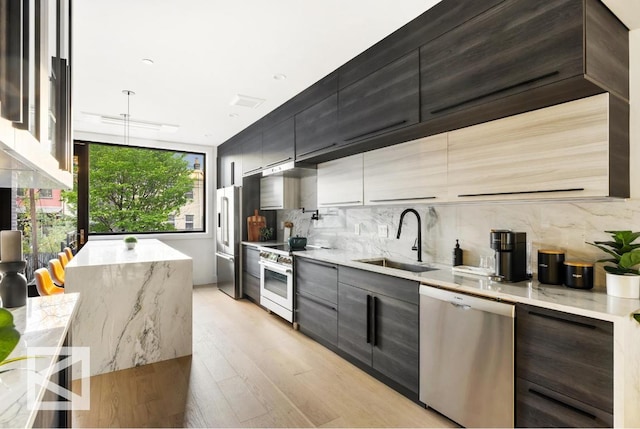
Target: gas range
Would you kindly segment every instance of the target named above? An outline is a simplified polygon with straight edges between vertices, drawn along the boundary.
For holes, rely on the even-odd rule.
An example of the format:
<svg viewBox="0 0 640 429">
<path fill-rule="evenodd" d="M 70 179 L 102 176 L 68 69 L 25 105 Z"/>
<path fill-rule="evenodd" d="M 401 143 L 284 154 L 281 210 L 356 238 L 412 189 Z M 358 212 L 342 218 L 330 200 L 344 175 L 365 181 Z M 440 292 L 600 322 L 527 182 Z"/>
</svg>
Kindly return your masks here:
<svg viewBox="0 0 640 429">
<path fill-rule="evenodd" d="M 292 250 L 289 245 L 285 244 L 273 246 L 258 246 L 260 260 L 267 261 L 284 265 L 291 266 L 293 261 Z M 303 250 L 307 250 L 305 249 L 296 249 L 296 251 Z"/>
</svg>

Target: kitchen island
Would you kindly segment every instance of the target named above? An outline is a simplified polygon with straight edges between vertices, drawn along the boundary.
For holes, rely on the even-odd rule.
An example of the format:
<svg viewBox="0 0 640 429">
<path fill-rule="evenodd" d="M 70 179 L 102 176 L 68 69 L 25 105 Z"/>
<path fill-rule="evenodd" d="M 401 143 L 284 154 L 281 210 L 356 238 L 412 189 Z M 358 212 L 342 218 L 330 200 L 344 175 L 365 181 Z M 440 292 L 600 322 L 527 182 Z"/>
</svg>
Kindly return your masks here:
<svg viewBox="0 0 640 429">
<path fill-rule="evenodd" d="M 90 240 L 66 266 L 65 293 L 80 292 L 78 309 L 72 324 L 72 345 L 90 347 L 91 359 L 91 376 L 184 356 L 192 354 L 192 259 L 158 240 L 152 239 L 138 240 L 135 249 L 129 251 L 121 240 Z M 74 379 L 79 376 L 74 367 Z"/>
</svg>

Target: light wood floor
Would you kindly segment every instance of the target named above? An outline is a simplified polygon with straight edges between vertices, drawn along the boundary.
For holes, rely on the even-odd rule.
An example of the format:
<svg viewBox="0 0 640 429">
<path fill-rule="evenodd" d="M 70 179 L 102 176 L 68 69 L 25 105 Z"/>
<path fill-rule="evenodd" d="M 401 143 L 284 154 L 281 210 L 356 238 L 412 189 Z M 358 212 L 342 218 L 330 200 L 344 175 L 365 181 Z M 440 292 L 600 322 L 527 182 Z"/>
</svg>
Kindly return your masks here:
<svg viewBox="0 0 640 429">
<path fill-rule="evenodd" d="M 158 363 L 98 376 L 91 378 L 91 411 L 73 411 L 73 427 L 424 427 L 456 427 L 451 421 L 412 402 L 292 328 L 290 324 L 245 300 L 234 301 L 212 286 L 194 287 L 193 300 L 193 356 Z M 73 388 L 79 391 L 79 383 L 74 383 Z"/>
</svg>

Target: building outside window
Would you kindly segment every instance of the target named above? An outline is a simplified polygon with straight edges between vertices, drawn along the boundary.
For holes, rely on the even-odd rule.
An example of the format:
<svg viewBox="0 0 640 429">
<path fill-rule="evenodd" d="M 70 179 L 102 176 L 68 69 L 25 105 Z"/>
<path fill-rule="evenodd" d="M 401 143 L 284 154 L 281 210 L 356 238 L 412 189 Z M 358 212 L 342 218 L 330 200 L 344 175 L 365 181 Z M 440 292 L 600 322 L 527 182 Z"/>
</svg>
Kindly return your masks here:
<svg viewBox="0 0 640 429">
<path fill-rule="evenodd" d="M 190 215 L 188 214 L 186 215 L 185 216 L 185 229 L 190 230 L 194 229 L 194 215 Z"/>
</svg>

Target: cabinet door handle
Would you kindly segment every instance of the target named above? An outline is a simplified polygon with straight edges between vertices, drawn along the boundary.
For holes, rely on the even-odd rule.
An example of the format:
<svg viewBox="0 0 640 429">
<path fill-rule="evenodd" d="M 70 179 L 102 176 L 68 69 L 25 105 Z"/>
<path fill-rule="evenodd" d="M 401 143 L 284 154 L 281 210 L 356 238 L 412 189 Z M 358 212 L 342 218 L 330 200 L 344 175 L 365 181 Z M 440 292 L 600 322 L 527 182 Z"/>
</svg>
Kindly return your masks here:
<svg viewBox="0 0 640 429">
<path fill-rule="evenodd" d="M 333 306 L 328 303 L 321 301 L 321 300 L 314 297 L 305 293 L 302 293 L 298 292 L 298 296 L 308 300 L 314 303 L 324 307 L 332 310 L 333 311 L 337 311 L 337 309 Z"/>
<path fill-rule="evenodd" d="M 337 146 L 337 143 L 333 143 L 327 146 L 317 149 L 306 152 L 299 154 L 296 155 L 299 157 L 300 157 L 312 154 L 318 152 Z"/>
<path fill-rule="evenodd" d="M 367 295 L 367 307 L 366 312 L 367 316 L 366 331 L 366 340 L 367 344 L 371 343 L 371 305 L 372 297 L 371 295 Z"/>
<path fill-rule="evenodd" d="M 337 267 L 336 265 L 325 262 L 309 259 L 305 259 L 305 262 L 329 268 L 336 269 L 337 271 Z"/>
<path fill-rule="evenodd" d="M 583 415 L 594 420 L 598 417 L 589 412 L 582 409 L 578 408 L 559 399 L 548 395 L 533 388 L 529 388 L 528 391 L 532 394 L 546 400 L 569 409 L 575 412 Z"/>
<path fill-rule="evenodd" d="M 292 157 L 287 157 L 287 158 L 267 164 L 266 167 L 270 167 L 284 162 L 288 161 L 292 159 Z"/>
<path fill-rule="evenodd" d="M 377 306 L 378 298 L 374 296 L 372 300 L 373 304 L 372 314 L 372 318 L 373 344 L 375 346 L 377 346 L 378 340 L 377 342 L 378 337 L 377 332 Z"/>
<path fill-rule="evenodd" d="M 396 127 L 403 124 L 407 122 L 406 118 L 405 120 L 398 121 L 391 124 L 380 127 L 360 134 L 344 139 L 344 141 L 349 141 L 357 139 L 362 137 L 389 129 Z"/>
<path fill-rule="evenodd" d="M 280 205 L 276 205 L 272 206 L 261 206 L 261 209 L 280 209 L 283 207 Z"/>
<path fill-rule="evenodd" d="M 328 205 L 345 204 L 353 204 L 362 203 L 361 199 L 356 201 L 348 201 L 332 202 L 320 203 L 320 205 Z"/>
<path fill-rule="evenodd" d="M 548 78 L 559 74 L 559 71 L 554 71 L 534 78 L 519 82 L 515 84 L 477 96 L 460 102 L 445 106 L 441 108 L 436 109 L 430 112 L 432 114 L 436 114 L 444 112 L 481 99 L 485 98 L 523 86 Z"/>
<path fill-rule="evenodd" d="M 566 323 L 585 328 L 593 330 L 597 329 L 597 327 L 593 325 L 586 323 L 581 322 L 562 318 L 533 311 L 527 311 L 532 316 L 548 319 L 564 323 Z"/>
<path fill-rule="evenodd" d="M 584 191 L 584 188 L 568 188 L 564 189 L 552 189 L 546 190 L 524 191 L 501 192 L 487 193 L 463 194 L 459 194 L 458 197 L 466 197 L 489 196 L 512 195 L 529 194 L 550 193 L 561 192 L 565 192 Z"/>
<path fill-rule="evenodd" d="M 255 168 L 251 170 L 245 171 L 244 174 L 250 174 L 256 172 L 257 172 L 263 169 L 263 167 L 259 167 Z"/>
<path fill-rule="evenodd" d="M 399 198 L 379 199 L 372 199 L 369 201 L 374 202 L 383 202 L 404 201 L 408 201 L 423 200 L 434 199 L 438 198 L 434 196 L 429 196 L 427 197 L 421 197 L 403 198 Z"/>
</svg>

